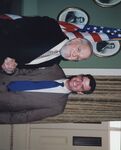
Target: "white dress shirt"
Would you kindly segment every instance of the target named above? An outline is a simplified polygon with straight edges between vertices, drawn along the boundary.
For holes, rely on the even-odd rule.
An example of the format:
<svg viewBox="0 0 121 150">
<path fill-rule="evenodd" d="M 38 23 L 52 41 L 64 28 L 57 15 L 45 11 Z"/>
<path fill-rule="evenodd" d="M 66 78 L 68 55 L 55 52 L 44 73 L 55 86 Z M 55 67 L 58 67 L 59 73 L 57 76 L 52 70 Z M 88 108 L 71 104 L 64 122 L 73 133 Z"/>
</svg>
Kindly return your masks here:
<svg viewBox="0 0 121 150">
<path fill-rule="evenodd" d="M 63 79 L 59 80 L 54 80 L 60 83 L 64 82 L 64 87 L 60 86 L 52 88 L 40 89 L 30 90 L 26 90 L 23 92 L 37 92 L 50 93 L 63 93 L 67 94 L 71 92 L 70 90 L 65 87 L 65 83 L 67 79 Z"/>
<path fill-rule="evenodd" d="M 60 43 L 45 53 L 37 58 L 26 64 L 26 65 L 30 65 L 39 64 L 53 59 L 59 56 L 60 56 L 60 51 L 63 46 L 68 40 L 69 39 L 66 39 Z"/>
</svg>

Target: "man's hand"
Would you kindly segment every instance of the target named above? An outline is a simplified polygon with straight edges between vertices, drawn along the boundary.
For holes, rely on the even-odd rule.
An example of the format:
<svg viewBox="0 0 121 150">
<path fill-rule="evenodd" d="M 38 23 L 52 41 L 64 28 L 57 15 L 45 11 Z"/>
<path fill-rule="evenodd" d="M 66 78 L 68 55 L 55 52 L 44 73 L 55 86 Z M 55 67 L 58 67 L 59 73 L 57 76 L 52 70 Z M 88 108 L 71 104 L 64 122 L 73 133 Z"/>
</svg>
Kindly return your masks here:
<svg viewBox="0 0 121 150">
<path fill-rule="evenodd" d="M 6 73 L 11 74 L 14 72 L 17 66 L 17 62 L 16 64 L 15 59 L 8 57 L 4 60 L 4 62 L 1 67 L 2 67 L 2 68 Z"/>
</svg>

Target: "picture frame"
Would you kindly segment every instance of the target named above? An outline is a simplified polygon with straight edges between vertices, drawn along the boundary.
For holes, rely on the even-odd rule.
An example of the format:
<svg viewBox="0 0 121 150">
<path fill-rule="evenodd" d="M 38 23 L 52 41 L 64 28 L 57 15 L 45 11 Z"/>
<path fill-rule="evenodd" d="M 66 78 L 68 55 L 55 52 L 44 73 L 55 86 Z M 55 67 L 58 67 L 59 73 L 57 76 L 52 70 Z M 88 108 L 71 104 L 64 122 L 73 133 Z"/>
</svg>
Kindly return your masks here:
<svg viewBox="0 0 121 150">
<path fill-rule="evenodd" d="M 86 11 L 83 10 L 83 9 L 76 7 L 69 7 L 64 9 L 58 14 L 57 19 L 58 21 L 62 21 L 67 22 L 71 24 L 73 24 L 77 26 L 82 29 L 83 29 L 86 24 L 89 23 L 89 16 Z"/>
<path fill-rule="evenodd" d="M 99 57 L 107 57 L 115 55 L 120 51 L 121 47 L 121 45 L 119 41 L 113 40 L 109 40 L 111 41 L 107 41 L 107 45 L 105 46 L 101 49 L 102 48 L 99 49 L 97 45 L 99 43 L 94 42 L 92 45 L 93 47 L 93 51 L 94 55 L 98 56 Z"/>
<path fill-rule="evenodd" d="M 94 0 L 94 2 L 98 5 L 102 7 L 111 7 L 116 5 L 120 3 L 121 1 L 121 0 Z"/>
</svg>

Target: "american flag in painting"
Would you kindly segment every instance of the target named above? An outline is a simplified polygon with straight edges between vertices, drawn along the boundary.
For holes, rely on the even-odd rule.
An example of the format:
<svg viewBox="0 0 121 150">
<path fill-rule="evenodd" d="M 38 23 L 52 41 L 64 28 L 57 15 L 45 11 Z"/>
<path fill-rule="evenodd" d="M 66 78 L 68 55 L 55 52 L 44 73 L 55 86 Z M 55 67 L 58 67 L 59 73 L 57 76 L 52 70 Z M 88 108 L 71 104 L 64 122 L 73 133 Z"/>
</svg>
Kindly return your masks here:
<svg viewBox="0 0 121 150">
<path fill-rule="evenodd" d="M 112 40 L 121 40 L 121 29 L 114 28 L 102 27 L 103 26 L 88 25 L 88 24 L 83 27 L 85 28 L 81 29 L 80 27 L 73 24 L 61 21 L 59 21 L 59 24 L 62 30 L 69 38 L 70 39 L 77 38 L 75 37 L 81 38 L 83 38 L 87 39 L 92 42 L 96 42 Z M 21 16 L 9 14 L 2 14 L 4 15 L 0 15 L 0 19 L 6 19 L 13 20 L 23 17 Z"/>
<path fill-rule="evenodd" d="M 111 28 L 99 26 L 89 25 L 87 25 L 82 29 L 77 26 L 66 22 L 61 21 L 59 22 L 61 29 L 62 27 L 63 32 L 69 37 L 69 39 L 77 38 L 75 37 L 81 38 L 85 38 L 92 42 L 108 41 L 109 40 L 121 40 L 121 29 Z"/>
<path fill-rule="evenodd" d="M 22 18 L 22 16 L 10 14 L 2 14 L 1 16 L 0 14 L 0 19 L 1 19 L 14 20 L 20 18 Z"/>
</svg>

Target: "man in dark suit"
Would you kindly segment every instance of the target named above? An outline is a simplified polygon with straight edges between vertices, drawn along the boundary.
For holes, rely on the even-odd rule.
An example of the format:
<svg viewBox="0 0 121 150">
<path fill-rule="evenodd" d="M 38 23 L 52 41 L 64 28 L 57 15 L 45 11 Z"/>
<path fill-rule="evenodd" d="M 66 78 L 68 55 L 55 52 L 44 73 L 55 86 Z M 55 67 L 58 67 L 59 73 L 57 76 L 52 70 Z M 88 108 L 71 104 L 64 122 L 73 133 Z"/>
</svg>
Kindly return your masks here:
<svg viewBox="0 0 121 150">
<path fill-rule="evenodd" d="M 47 117 L 52 116 L 59 114 L 63 112 L 70 92 L 75 92 L 80 94 L 91 93 L 94 91 L 95 87 L 95 81 L 93 77 L 89 75 L 79 75 L 68 79 L 66 78 L 64 73 L 60 67 L 56 65 L 53 66 L 39 69 L 17 69 L 17 71 L 12 76 L 5 74 L 2 72 L 0 72 L 0 79 L 1 77 L 0 84 L 0 123 L 22 123 L 34 121 L 43 119 Z M 63 81 L 64 83 L 64 87 L 59 87 L 59 89 L 55 88 L 47 89 L 42 89 L 38 92 L 39 91 L 19 91 L 15 92 L 11 91 L 8 90 L 8 84 L 12 81 L 17 81 L 15 80 L 21 81 L 25 80 L 24 81 L 28 80 L 33 81 L 42 80 L 56 80 Z"/>
<path fill-rule="evenodd" d="M 0 53 L 1 51 L 0 58 L 0 64 L 3 70 L 8 73 L 12 73 L 16 67 L 23 68 L 30 68 L 50 66 L 56 63 L 57 64 L 59 63 L 61 59 L 76 60 L 82 60 L 86 59 L 90 57 L 92 53 L 92 47 L 89 41 L 85 39 L 75 38 L 77 39 L 69 40 L 68 38 L 62 31 L 57 21 L 54 19 L 47 17 L 22 17 L 18 16 L 15 20 L 11 20 L 8 15 L 5 16 L 0 16 Z M 8 16 L 8 19 L 6 19 L 7 17 Z M 7 64 L 6 62 L 7 59 Z"/>
</svg>

